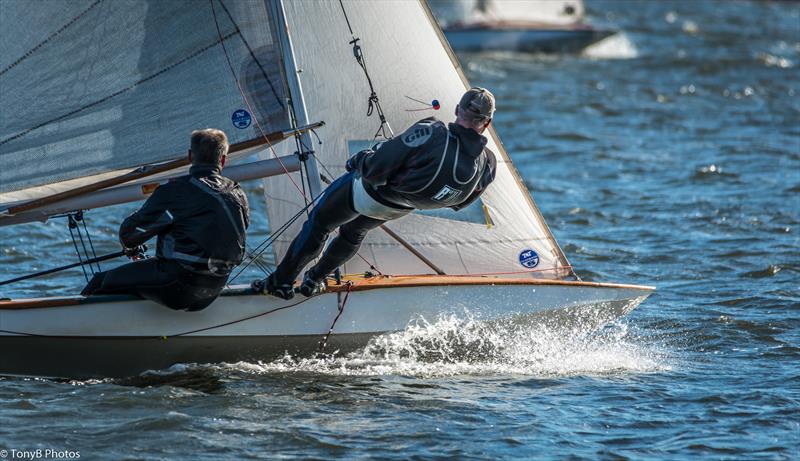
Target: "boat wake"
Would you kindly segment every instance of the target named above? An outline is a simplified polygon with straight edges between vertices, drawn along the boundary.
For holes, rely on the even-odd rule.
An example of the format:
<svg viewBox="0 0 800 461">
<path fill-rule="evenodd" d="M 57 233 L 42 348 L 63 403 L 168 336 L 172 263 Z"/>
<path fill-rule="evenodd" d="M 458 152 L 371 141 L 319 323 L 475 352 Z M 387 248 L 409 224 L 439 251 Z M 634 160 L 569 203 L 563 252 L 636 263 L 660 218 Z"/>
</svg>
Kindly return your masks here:
<svg viewBox="0 0 800 461">
<path fill-rule="evenodd" d="M 671 369 L 668 356 L 657 346 L 633 332 L 625 322 L 611 323 L 600 331 L 590 332 L 579 329 L 563 330 L 542 325 L 533 327 L 528 323 L 503 322 L 487 324 L 469 316 L 447 315 L 433 322 L 419 319 L 402 331 L 378 336 L 362 349 L 345 355 L 322 356 L 313 358 L 297 358 L 288 355 L 269 363 L 244 363 L 215 365 L 226 370 L 260 374 L 269 373 L 309 373 L 356 376 L 387 375 L 423 377 L 443 377 L 461 375 L 529 375 L 547 377 L 583 375 L 603 375 L 634 372 L 653 372 Z"/>
<path fill-rule="evenodd" d="M 638 57 L 638 51 L 636 47 L 624 32 L 618 32 L 600 41 L 589 46 L 583 50 L 582 55 L 589 58 L 596 59 L 633 59 Z"/>
</svg>

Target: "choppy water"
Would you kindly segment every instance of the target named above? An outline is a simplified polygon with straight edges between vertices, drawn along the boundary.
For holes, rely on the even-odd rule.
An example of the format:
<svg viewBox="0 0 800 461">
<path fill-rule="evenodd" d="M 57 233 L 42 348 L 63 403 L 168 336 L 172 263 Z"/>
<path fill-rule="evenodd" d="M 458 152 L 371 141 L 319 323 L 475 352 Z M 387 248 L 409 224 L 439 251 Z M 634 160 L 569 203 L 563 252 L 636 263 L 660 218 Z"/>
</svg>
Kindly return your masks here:
<svg viewBox="0 0 800 461">
<path fill-rule="evenodd" d="M 633 314 L 595 334 L 557 334 L 546 329 L 490 329 L 468 319 L 444 318 L 380 338 L 363 351 L 331 361 L 314 359 L 173 368 L 165 373 L 123 381 L 60 382 L 0 378 L 0 448 L 75 450 L 85 459 L 393 458 L 538 459 L 800 459 L 800 71 L 800 4 L 792 2 L 588 2 L 594 22 L 616 25 L 627 33 L 587 56 L 538 57 L 510 54 L 461 57 L 472 81 L 491 88 L 498 97 L 497 129 L 572 263 L 586 279 L 652 283 L 660 289 Z M 1 277 L 47 265 L 47 256 L 71 254 L 69 241 L 51 239 L 61 224 L 2 229 Z M 13 296 L 76 289 L 76 278 L 55 277 L 15 288 Z M 94 219 L 110 243 L 121 210 Z M 100 247 L 113 252 L 113 242 Z"/>
</svg>

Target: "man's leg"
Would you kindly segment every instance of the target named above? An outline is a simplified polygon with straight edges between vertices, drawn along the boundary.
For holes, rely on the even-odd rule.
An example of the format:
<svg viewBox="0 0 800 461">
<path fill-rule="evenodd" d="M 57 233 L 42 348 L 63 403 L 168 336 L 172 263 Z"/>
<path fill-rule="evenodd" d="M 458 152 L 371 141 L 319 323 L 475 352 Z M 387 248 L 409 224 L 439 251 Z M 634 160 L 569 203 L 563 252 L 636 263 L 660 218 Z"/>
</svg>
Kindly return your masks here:
<svg viewBox="0 0 800 461">
<path fill-rule="evenodd" d="M 80 294 L 87 296 L 98 294 L 128 294 L 139 295 L 136 289 L 144 285 L 162 285 L 171 282 L 170 276 L 160 269 L 157 258 L 150 258 L 129 263 L 107 271 L 96 273 Z"/>
<path fill-rule="evenodd" d="M 325 194 L 314 208 L 301 231 L 291 244 L 288 251 L 272 276 L 277 284 L 292 284 L 304 267 L 321 252 L 330 232 L 336 228 L 358 217 L 352 205 L 352 174 L 348 174 L 339 178 L 325 190 Z"/>
<path fill-rule="evenodd" d="M 307 278 L 316 281 L 320 281 L 337 268 L 352 258 L 357 252 L 363 240 L 369 231 L 387 222 L 361 215 L 359 217 L 343 225 L 339 229 L 339 233 L 328 246 L 325 252 L 316 265 L 309 269 L 307 273 Z"/>
<path fill-rule="evenodd" d="M 197 275 L 189 272 L 182 268 L 179 263 L 171 260 L 161 260 L 157 258 L 149 258 L 120 266 L 114 269 L 96 274 L 81 294 L 85 296 L 104 294 L 129 294 L 153 301 L 175 310 L 200 310 L 212 303 L 225 285 L 226 278 Z"/>
</svg>

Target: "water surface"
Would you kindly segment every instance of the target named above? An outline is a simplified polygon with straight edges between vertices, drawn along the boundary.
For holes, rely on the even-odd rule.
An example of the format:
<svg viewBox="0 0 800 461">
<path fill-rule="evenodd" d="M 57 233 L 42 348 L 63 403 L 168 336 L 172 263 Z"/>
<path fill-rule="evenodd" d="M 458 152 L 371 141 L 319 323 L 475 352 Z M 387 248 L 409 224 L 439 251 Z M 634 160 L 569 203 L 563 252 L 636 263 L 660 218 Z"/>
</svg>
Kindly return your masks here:
<svg viewBox="0 0 800 461">
<path fill-rule="evenodd" d="M 285 358 L 276 362 L 178 366 L 160 374 L 119 381 L 58 382 L 42 380 L 0 379 L 0 448 L 76 450 L 83 459 L 255 459 L 259 458 L 494 459 L 799 459 L 800 440 L 800 113 L 800 6 L 797 2 L 668 2 L 598 1 L 587 5 L 593 21 L 625 29 L 625 35 L 586 56 L 549 57 L 506 54 L 461 56 L 471 82 L 491 88 L 498 98 L 497 130 L 570 261 L 585 279 L 658 285 L 658 291 L 632 314 L 595 334 L 554 332 L 544 328 L 491 330 L 466 318 L 431 319 L 377 339 L 367 349 L 334 360 Z M 5 278 L 74 257 L 63 222 L 0 229 L 0 277 Z M 15 286 L 6 297 L 74 292 L 80 285 L 80 271 Z M 113 252 L 117 222 L 131 207 L 98 211 L 91 217 L 99 252 Z M 256 219 L 254 238 L 266 234 L 266 221 Z M 258 203 L 254 215 L 263 217 L 263 205 Z"/>
</svg>

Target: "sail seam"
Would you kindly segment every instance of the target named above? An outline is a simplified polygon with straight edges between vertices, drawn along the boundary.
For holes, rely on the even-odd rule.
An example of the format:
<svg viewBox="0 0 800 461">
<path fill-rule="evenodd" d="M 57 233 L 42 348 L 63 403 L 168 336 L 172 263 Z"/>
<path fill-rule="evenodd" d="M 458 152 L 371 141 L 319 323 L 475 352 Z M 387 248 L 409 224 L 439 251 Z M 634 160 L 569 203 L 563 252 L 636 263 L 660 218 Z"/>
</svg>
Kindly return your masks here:
<svg viewBox="0 0 800 461">
<path fill-rule="evenodd" d="M 264 78 L 269 85 L 272 92 L 282 109 L 287 109 L 283 101 L 259 59 L 256 56 L 248 41 L 245 39 L 244 35 L 236 22 L 222 0 L 219 0 L 220 4 L 231 22 L 235 28 L 236 33 L 238 33 L 244 45 L 247 49 L 250 55 L 259 68 Z"/>
<path fill-rule="evenodd" d="M 24 61 L 54 38 L 70 27 L 101 2 L 103 0 L 97 0 L 85 10 L 47 37 L 42 41 L 24 54 L 19 58 L 0 72 L 0 77 Z"/>
<path fill-rule="evenodd" d="M 46 126 L 63 120 L 85 110 L 103 103 L 131 90 L 139 85 L 155 78 L 196 57 L 233 36 L 238 32 L 233 32 L 221 38 L 223 40 L 218 40 L 182 59 L 160 70 L 159 71 L 105 97 L 47 121 L 22 131 L 5 139 L 0 142 L 0 146 L 29 134 L 31 132 Z"/>
</svg>

